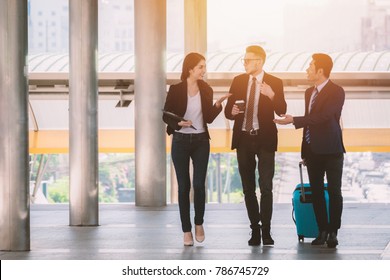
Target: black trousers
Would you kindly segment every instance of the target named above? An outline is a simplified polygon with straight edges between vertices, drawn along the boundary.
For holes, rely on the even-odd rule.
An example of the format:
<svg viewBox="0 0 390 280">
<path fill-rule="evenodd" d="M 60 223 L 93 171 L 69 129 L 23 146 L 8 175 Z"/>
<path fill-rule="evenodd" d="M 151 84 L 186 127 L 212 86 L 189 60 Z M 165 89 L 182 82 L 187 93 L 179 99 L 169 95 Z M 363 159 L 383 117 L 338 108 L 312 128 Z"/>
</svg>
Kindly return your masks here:
<svg viewBox="0 0 390 280">
<path fill-rule="evenodd" d="M 186 134 L 175 132 L 173 136 L 171 154 L 175 169 L 178 183 L 178 192 L 180 216 L 183 232 L 190 232 L 192 228 L 190 217 L 190 190 L 191 186 L 190 175 L 190 159 L 192 159 L 193 167 L 193 180 L 192 184 L 194 191 L 194 206 L 195 214 L 194 221 L 195 225 L 202 225 L 204 221 L 205 205 L 205 183 L 207 172 L 210 149 L 210 142 L 207 133 L 193 134 Z"/>
<path fill-rule="evenodd" d="M 239 171 L 241 177 L 246 207 L 252 230 L 260 227 L 259 222 L 261 222 L 263 229 L 270 229 L 273 207 L 273 181 L 272 183 L 275 167 L 275 151 L 271 152 L 263 149 L 257 136 L 252 136 L 243 134 L 240 139 L 240 143 L 237 149 L 237 156 Z M 256 193 L 256 164 L 258 169 L 259 178 L 258 179 L 260 190 L 260 208 Z M 258 160 L 257 164 L 256 161 L 256 156 Z"/>
<path fill-rule="evenodd" d="M 329 154 L 316 154 L 312 152 L 309 144 L 305 143 L 304 146 L 309 179 L 312 191 L 313 205 L 314 210 L 319 229 L 321 231 L 332 231 L 337 232 L 341 225 L 341 220 L 343 205 L 343 199 L 341 190 L 344 155 L 343 153 Z M 327 217 L 325 197 L 324 194 L 324 179 L 326 174 L 327 184 L 328 182 L 329 202 L 329 222 Z"/>
</svg>

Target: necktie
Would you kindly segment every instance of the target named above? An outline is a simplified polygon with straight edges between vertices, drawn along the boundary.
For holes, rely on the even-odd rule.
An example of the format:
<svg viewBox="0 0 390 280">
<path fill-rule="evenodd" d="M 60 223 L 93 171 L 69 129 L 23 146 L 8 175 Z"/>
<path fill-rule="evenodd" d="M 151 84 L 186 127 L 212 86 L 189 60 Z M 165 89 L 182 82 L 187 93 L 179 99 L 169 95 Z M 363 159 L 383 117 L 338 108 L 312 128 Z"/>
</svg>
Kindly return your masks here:
<svg viewBox="0 0 390 280">
<path fill-rule="evenodd" d="M 309 105 L 309 106 L 308 110 L 310 114 L 310 112 L 314 103 L 315 103 L 315 101 L 318 95 L 318 91 L 316 87 L 313 91 L 311 101 Z M 307 143 L 310 143 L 310 130 L 308 125 L 306 128 L 305 137 L 305 139 Z"/>
<path fill-rule="evenodd" d="M 251 85 L 249 98 L 247 106 L 246 115 L 247 113 L 246 117 L 245 130 L 249 132 L 252 128 L 253 130 L 253 121 L 254 103 L 255 95 L 256 83 L 257 80 L 254 76 L 252 79 L 252 85 Z"/>
</svg>

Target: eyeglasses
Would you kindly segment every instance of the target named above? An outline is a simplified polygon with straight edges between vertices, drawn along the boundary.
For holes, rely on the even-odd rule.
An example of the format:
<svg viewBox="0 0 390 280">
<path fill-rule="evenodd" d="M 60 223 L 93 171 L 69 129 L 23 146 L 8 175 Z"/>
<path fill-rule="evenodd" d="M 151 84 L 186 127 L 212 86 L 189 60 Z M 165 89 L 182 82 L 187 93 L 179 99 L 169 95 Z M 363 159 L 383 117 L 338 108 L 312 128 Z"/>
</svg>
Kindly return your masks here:
<svg viewBox="0 0 390 280">
<path fill-rule="evenodd" d="M 244 65 L 249 63 L 249 62 L 257 60 L 262 60 L 260 59 L 246 59 L 242 58 L 241 61 L 243 65 L 244 63 Z"/>
</svg>

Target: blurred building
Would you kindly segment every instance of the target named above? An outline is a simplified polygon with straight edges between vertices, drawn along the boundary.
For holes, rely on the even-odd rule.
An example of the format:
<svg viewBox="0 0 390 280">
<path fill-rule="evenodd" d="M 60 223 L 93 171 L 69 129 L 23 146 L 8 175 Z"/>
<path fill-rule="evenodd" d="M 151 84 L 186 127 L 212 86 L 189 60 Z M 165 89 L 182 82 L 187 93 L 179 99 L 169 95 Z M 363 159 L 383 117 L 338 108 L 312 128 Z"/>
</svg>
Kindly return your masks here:
<svg viewBox="0 0 390 280">
<path fill-rule="evenodd" d="M 31 54 L 43 52 L 67 52 L 69 48 L 69 18 L 68 14 L 69 8 L 68 0 L 47 1 L 43 0 L 28 0 L 28 27 L 29 53 Z"/>
<path fill-rule="evenodd" d="M 109 52 L 116 51 L 120 52 L 127 51 L 134 52 L 134 5 L 132 0 L 99 0 L 99 22 L 98 26 L 99 32 L 99 52 Z"/>
<path fill-rule="evenodd" d="M 284 8 L 284 34 L 282 35 L 284 39 L 283 47 L 283 51 L 288 52 L 312 51 L 335 52 L 354 51 L 360 49 L 361 42 L 365 37 L 361 38 L 361 21 L 367 12 L 367 0 L 346 0 L 340 1 L 336 0 L 320 1 L 298 0 L 300 1 L 286 1 Z"/>
<path fill-rule="evenodd" d="M 258 19 L 260 24 L 253 26 L 249 25 L 237 35 L 232 27 L 240 24 L 226 17 L 216 27 L 214 22 L 209 21 L 209 38 L 208 47 L 209 51 L 223 50 L 232 51 L 231 45 L 236 46 L 235 50 L 241 51 L 246 44 L 259 42 L 270 52 L 290 52 L 313 51 L 340 52 L 360 50 L 365 51 L 378 51 L 390 49 L 390 0 L 344 0 L 312 1 L 308 0 L 286 1 L 281 0 L 272 6 L 269 18 L 263 19 L 264 15 Z M 28 0 L 29 8 L 28 12 L 29 16 L 28 24 L 29 30 L 29 54 L 46 53 L 67 53 L 69 48 L 69 5 L 68 0 Z M 105 53 L 112 52 L 134 52 L 134 0 L 99 0 L 99 52 Z M 167 0 L 167 52 L 184 52 L 184 0 Z M 220 7 L 215 7 L 214 2 L 210 0 L 208 13 L 209 17 L 219 16 L 221 12 Z M 223 28 L 231 31 L 225 36 L 214 37 L 216 33 L 220 34 Z M 235 36 L 237 40 L 232 43 L 231 36 Z M 265 20 L 269 27 L 264 27 L 265 23 L 260 20 Z M 247 42 L 244 36 L 249 36 Z"/>
<path fill-rule="evenodd" d="M 362 40 L 361 49 L 365 51 L 377 51 L 388 50 L 390 47 L 390 1 L 386 0 L 369 0 L 367 10 L 367 16 L 362 18 L 362 23 L 361 36 Z"/>
<path fill-rule="evenodd" d="M 29 0 L 28 2 L 29 54 L 59 52 L 68 52 L 69 48 L 69 0 L 57 0 L 53 1 L 41 0 Z M 132 0 L 99 0 L 99 52 L 127 51 L 134 52 L 134 6 Z"/>
</svg>

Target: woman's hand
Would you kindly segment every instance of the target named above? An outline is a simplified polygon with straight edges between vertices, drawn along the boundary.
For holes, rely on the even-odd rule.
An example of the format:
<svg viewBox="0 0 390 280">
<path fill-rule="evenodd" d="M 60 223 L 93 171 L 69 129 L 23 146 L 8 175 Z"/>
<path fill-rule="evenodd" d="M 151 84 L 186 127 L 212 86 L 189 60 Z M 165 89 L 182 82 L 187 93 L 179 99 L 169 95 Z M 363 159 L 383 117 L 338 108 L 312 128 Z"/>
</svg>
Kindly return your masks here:
<svg viewBox="0 0 390 280">
<path fill-rule="evenodd" d="M 181 121 L 177 124 L 180 126 L 183 127 L 191 127 L 192 123 L 192 122 L 191 120 L 187 120 L 185 121 Z"/>
<path fill-rule="evenodd" d="M 223 101 L 224 101 L 232 95 L 231 93 L 228 93 L 222 96 L 222 97 L 217 100 L 215 104 L 218 109 L 221 105 Z"/>
</svg>

